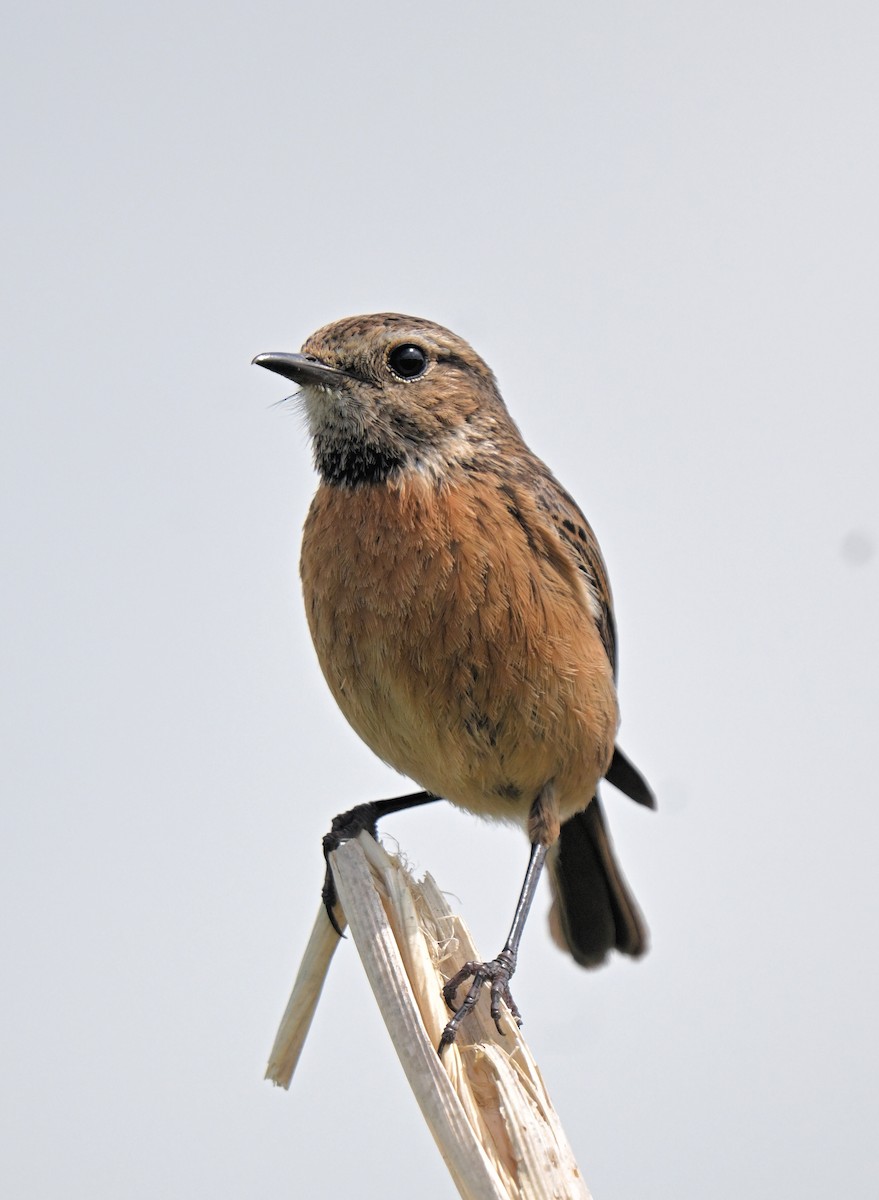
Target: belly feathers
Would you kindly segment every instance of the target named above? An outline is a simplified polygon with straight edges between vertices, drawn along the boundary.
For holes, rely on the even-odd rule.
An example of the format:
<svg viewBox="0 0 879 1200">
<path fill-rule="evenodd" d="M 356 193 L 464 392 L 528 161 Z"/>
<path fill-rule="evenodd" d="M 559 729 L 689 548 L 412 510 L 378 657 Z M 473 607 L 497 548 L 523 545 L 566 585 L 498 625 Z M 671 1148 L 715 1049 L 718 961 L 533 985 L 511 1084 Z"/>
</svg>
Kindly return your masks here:
<svg viewBox="0 0 879 1200">
<path fill-rule="evenodd" d="M 461 488 L 439 492 L 426 482 L 397 489 L 319 489 L 305 525 L 301 570 L 308 620 L 322 670 L 336 700 L 351 725 L 377 755 L 425 788 L 479 813 L 509 806 L 511 819 L 520 819 L 544 784 L 554 779 L 564 815 L 585 806 L 609 761 L 618 722 L 611 670 L 575 575 L 560 573 L 507 518 Z"/>
</svg>

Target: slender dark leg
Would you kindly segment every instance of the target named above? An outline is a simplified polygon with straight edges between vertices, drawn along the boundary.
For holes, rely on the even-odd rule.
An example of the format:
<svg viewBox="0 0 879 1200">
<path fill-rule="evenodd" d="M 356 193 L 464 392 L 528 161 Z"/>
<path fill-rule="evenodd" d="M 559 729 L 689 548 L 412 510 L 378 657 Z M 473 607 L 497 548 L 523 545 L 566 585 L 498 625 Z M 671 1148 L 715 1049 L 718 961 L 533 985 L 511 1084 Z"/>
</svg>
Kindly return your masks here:
<svg viewBox="0 0 879 1200">
<path fill-rule="evenodd" d="M 462 1020 L 475 1008 L 485 982 L 490 982 L 491 1015 L 499 1032 L 503 1033 L 500 1024 L 500 1004 L 503 999 L 517 1023 L 521 1025 L 521 1015 L 511 995 L 509 984 L 516 967 L 519 945 L 524 927 L 536 890 L 548 849 L 544 844 L 532 843 L 529 863 L 507 941 L 498 956 L 490 962 L 480 963 L 473 961 L 466 963 L 443 987 L 443 997 L 454 1013 L 442 1035 L 438 1049 L 440 1055 L 455 1039 Z M 456 992 L 467 979 L 473 980 L 461 1005 L 456 1009 L 454 1003 Z"/>
<path fill-rule="evenodd" d="M 385 816 L 436 801 L 441 798 L 424 790 L 401 797 L 360 804 L 333 819 L 330 831 L 323 837 L 323 854 L 327 864 L 322 893 L 322 898 L 331 924 L 340 936 L 344 936 L 334 915 L 334 908 L 337 901 L 335 886 L 329 864 L 329 855 L 344 842 L 357 836 L 361 831 L 366 830 L 377 840 L 377 821 Z"/>
</svg>

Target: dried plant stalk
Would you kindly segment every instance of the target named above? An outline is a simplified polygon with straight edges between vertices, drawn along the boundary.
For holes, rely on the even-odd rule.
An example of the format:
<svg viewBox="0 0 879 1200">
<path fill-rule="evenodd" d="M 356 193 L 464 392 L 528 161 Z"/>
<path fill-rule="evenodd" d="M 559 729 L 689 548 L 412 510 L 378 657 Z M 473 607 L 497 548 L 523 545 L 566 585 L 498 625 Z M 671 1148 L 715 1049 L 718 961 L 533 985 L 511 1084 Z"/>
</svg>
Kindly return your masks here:
<svg viewBox="0 0 879 1200">
<path fill-rule="evenodd" d="M 340 939 L 330 923 L 323 905 L 321 904 L 287 1005 L 273 1045 L 264 1078 L 286 1089 L 290 1083 L 315 1012 L 329 966 Z M 337 908 L 336 915 L 341 930 L 345 928 L 345 916 Z"/>
<path fill-rule="evenodd" d="M 538 1069 L 514 1021 L 504 1009 L 504 1036 L 500 1035 L 491 1020 L 487 1003 L 480 1003 L 463 1024 L 458 1043 L 448 1048 L 441 1061 L 435 1049 L 449 1016 L 441 996 L 442 984 L 464 961 L 480 957 L 461 918 L 453 913 L 430 875 L 419 884 L 369 836 L 363 835 L 333 853 L 332 865 L 341 905 L 349 916 L 350 929 L 393 1042 L 421 1110 L 462 1197 L 473 1200 L 590 1200 L 588 1191 L 547 1094 Z M 316 925 L 272 1053 L 267 1077 L 288 1086 L 333 951 L 320 924 L 338 941 L 322 912 Z"/>
</svg>

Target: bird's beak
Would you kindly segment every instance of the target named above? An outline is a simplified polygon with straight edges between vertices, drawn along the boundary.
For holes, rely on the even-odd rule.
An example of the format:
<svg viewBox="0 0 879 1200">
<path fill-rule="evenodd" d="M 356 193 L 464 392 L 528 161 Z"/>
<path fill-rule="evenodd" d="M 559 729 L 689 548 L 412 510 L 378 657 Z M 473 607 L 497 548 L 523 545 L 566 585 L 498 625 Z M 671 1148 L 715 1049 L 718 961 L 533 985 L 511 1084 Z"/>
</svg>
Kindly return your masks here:
<svg viewBox="0 0 879 1200">
<path fill-rule="evenodd" d="M 252 364 L 271 370 L 300 385 L 317 385 L 330 386 L 350 377 L 347 373 L 329 366 L 314 356 L 294 353 L 264 353 L 257 356 L 252 360 Z"/>
</svg>

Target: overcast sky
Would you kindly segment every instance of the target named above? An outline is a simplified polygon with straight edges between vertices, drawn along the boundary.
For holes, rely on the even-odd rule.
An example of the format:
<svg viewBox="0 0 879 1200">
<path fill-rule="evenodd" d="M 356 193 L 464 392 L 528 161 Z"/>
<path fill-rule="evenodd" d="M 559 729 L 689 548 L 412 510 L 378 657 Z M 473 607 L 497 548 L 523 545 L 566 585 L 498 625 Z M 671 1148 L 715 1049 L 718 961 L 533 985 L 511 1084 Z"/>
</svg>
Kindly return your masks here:
<svg viewBox="0 0 879 1200">
<path fill-rule="evenodd" d="M 3 958 L 0 1191 L 16 1198 L 450 1197 L 453 1188 L 408 1090 L 350 942 L 341 946 L 291 1093 L 261 1082 L 266 1057 L 319 900 L 321 836 L 335 811 L 409 787 L 360 744 L 333 706 L 311 649 L 297 582 L 298 536 L 315 482 L 301 418 L 279 406 L 286 383 L 248 365 L 259 351 L 294 350 L 320 324 L 353 313 L 392 309 L 435 319 L 469 339 L 493 368 L 525 437 L 575 495 L 600 536 L 616 594 L 624 746 L 659 794 L 655 815 L 606 792 L 618 853 L 652 929 L 651 955 L 586 974 L 550 944 L 543 892 L 524 938 L 515 992 L 531 1044 L 595 1200 L 873 1197 L 876 1188 L 877 960 L 879 498 L 877 394 L 879 10 L 874 3 L 466 4 L 36 3 L 9 10 L 3 32 L 4 78 L 2 548 L 2 934 Z M 387 821 L 411 861 L 455 895 L 486 956 L 501 947 L 528 855 L 525 839 L 439 805 Z"/>
</svg>

